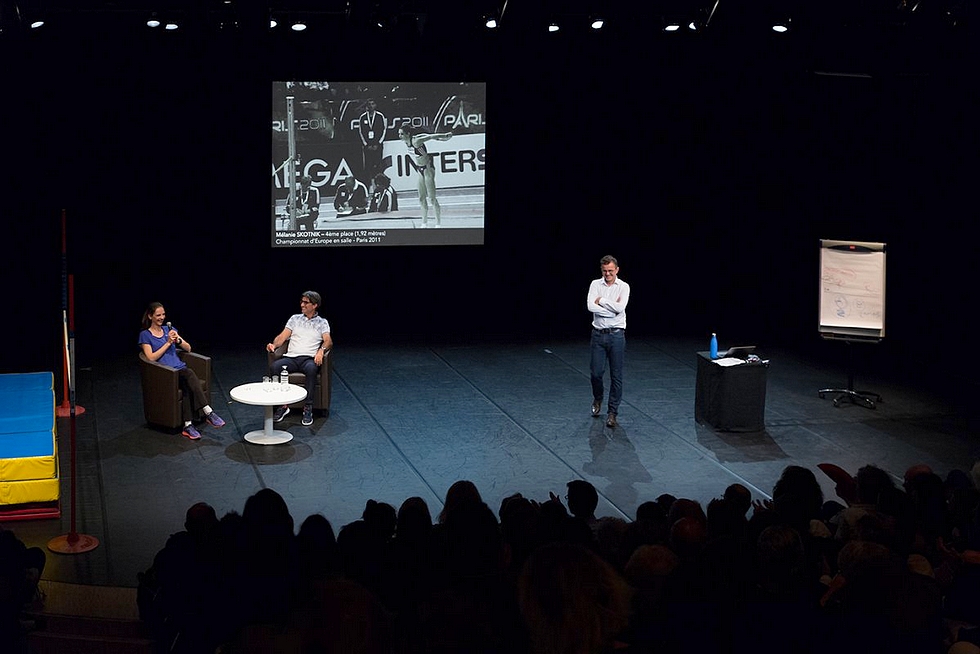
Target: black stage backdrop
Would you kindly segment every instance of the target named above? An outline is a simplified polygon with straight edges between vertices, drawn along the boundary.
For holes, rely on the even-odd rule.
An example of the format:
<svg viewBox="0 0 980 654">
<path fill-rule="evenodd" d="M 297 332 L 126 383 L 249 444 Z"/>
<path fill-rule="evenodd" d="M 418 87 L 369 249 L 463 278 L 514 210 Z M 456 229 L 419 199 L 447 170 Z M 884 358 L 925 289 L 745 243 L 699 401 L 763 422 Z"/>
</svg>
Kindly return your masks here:
<svg viewBox="0 0 980 654">
<path fill-rule="evenodd" d="M 814 48 L 801 52 L 768 40 L 752 43 L 727 40 L 669 43 L 644 34 L 619 31 L 588 41 L 577 38 L 547 44 L 525 37 L 482 43 L 434 34 L 416 42 L 364 42 L 351 36 L 330 43 L 191 34 L 168 40 L 58 36 L 0 39 L 4 94 L 0 117 L 6 130 L 3 185 L 4 372 L 59 368 L 61 284 L 60 215 L 68 212 L 68 268 L 75 280 L 77 348 L 81 366 L 104 353 L 134 351 L 141 310 L 153 299 L 164 302 L 175 325 L 202 347 L 217 344 L 259 348 L 279 331 L 306 288 L 320 291 L 338 343 L 379 339 L 484 341 L 587 335 L 586 290 L 606 252 L 620 257 L 621 276 L 634 286 L 628 325 L 636 335 L 719 335 L 723 344 L 793 344 L 838 356 L 817 334 L 819 238 L 878 241 L 888 243 L 887 337 L 873 355 L 900 368 L 952 360 L 950 344 L 969 343 L 975 249 L 967 179 L 976 148 L 973 94 L 957 53 L 939 54 L 911 71 L 860 51 L 853 56 L 873 77 L 821 76 Z M 486 233 L 484 246 L 273 250 L 268 237 L 270 83 L 278 79 L 409 79 L 419 81 L 471 80 L 488 84 Z"/>
</svg>

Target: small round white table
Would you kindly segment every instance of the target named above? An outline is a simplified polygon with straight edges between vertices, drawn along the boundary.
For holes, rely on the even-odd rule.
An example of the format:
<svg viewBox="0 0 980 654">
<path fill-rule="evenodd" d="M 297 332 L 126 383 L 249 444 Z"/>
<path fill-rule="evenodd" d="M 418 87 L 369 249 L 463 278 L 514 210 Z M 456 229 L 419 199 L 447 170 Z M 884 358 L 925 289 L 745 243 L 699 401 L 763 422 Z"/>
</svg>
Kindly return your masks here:
<svg viewBox="0 0 980 654">
<path fill-rule="evenodd" d="M 273 445 L 289 442 L 293 437 L 291 432 L 273 429 L 273 407 L 291 404 L 305 399 L 307 395 L 305 388 L 301 386 L 290 384 L 284 386 L 274 382 L 270 387 L 265 387 L 261 381 L 237 386 L 229 392 L 233 400 L 244 404 L 265 406 L 264 429 L 251 431 L 244 435 L 244 439 L 249 442 L 262 445 Z"/>
</svg>

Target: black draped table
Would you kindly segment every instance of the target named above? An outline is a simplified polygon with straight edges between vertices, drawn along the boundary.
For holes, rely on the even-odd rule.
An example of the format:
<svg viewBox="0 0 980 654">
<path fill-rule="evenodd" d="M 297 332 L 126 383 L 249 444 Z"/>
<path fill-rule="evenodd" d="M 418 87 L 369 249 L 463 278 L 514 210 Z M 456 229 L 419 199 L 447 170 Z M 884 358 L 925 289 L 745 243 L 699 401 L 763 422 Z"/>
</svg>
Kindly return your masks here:
<svg viewBox="0 0 980 654">
<path fill-rule="evenodd" d="M 695 420 L 700 424 L 707 424 L 721 431 L 743 432 L 762 431 L 766 425 L 764 420 L 768 361 L 746 362 L 731 366 L 724 366 L 711 359 L 709 352 L 697 352 L 697 368 L 695 410 Z"/>
</svg>

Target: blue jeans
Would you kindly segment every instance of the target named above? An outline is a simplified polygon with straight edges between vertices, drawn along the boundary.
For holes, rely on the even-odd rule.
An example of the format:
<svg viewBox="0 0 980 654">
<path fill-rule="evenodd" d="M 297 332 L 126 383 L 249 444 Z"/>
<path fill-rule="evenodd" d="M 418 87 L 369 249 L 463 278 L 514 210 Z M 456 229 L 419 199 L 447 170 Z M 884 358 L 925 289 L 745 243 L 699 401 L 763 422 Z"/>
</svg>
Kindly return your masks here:
<svg viewBox="0 0 980 654">
<path fill-rule="evenodd" d="M 625 330 L 621 329 L 606 333 L 602 333 L 594 329 L 591 337 L 591 362 L 590 366 L 592 391 L 594 400 L 601 402 L 604 395 L 603 380 L 607 359 L 610 367 L 610 383 L 608 407 L 608 414 L 617 414 L 622 397 L 623 379 L 623 370 L 625 347 Z"/>
<path fill-rule="evenodd" d="M 306 356 L 299 356 L 295 357 L 284 357 L 275 361 L 269 369 L 274 381 L 278 381 L 280 375 L 283 367 L 286 367 L 288 373 L 299 372 L 305 373 L 305 388 L 307 392 L 307 397 L 304 404 L 311 405 L 314 403 L 314 391 L 317 377 L 320 367 L 316 365 L 314 357 Z"/>
</svg>

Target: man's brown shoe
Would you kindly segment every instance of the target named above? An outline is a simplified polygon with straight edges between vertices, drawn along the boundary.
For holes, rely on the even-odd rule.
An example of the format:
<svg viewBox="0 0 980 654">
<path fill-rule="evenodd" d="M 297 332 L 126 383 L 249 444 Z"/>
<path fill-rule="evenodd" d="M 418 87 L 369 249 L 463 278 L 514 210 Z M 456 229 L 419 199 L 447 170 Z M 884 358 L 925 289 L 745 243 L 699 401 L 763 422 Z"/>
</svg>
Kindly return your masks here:
<svg viewBox="0 0 980 654">
<path fill-rule="evenodd" d="M 591 414 L 594 418 L 599 416 L 601 409 L 601 400 L 595 400 L 591 406 Z"/>
<path fill-rule="evenodd" d="M 610 413 L 607 418 L 606 425 L 609 428 L 615 428 L 618 426 L 617 417 L 616 413 Z"/>
</svg>

